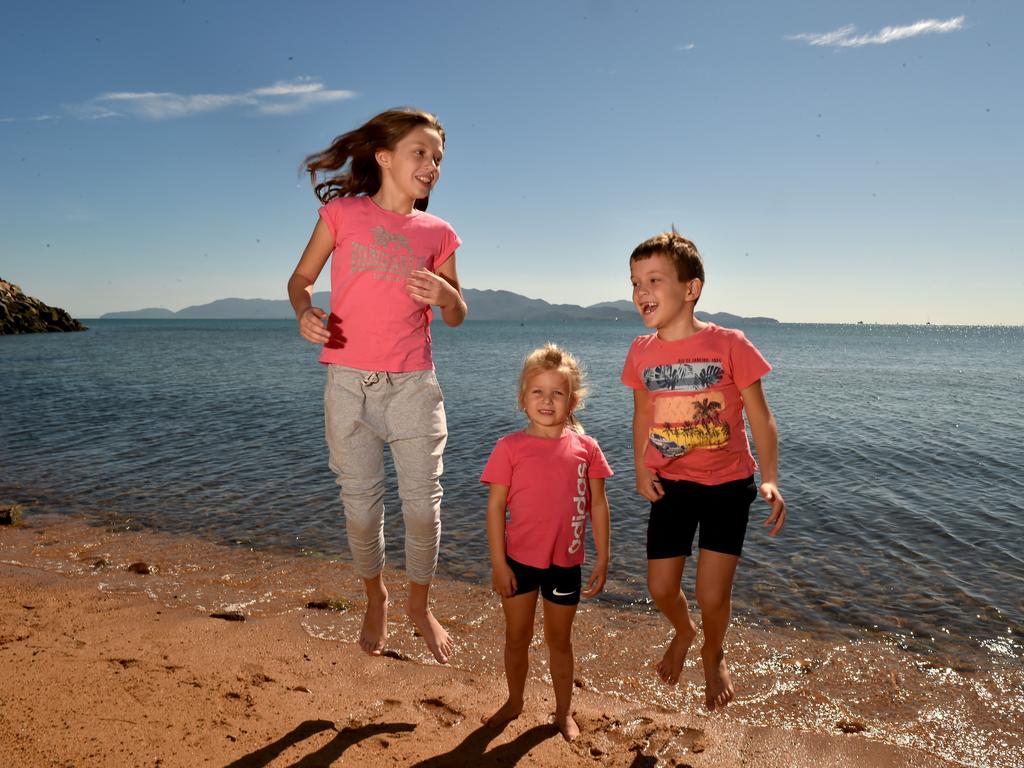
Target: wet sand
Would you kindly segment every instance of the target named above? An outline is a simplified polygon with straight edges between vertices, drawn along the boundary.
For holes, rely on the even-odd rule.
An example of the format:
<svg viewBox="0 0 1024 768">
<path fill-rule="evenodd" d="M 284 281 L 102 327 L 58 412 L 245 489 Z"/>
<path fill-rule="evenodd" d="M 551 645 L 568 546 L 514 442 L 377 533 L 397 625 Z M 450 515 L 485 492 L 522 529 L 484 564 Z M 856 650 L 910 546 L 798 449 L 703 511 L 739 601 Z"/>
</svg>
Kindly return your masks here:
<svg viewBox="0 0 1024 768">
<path fill-rule="evenodd" d="M 500 603 L 485 585 L 439 581 L 433 610 L 457 640 L 452 665 L 436 665 L 405 618 L 400 574 L 392 574 L 392 632 L 385 658 L 368 658 L 355 645 L 363 609 L 357 581 L 346 564 L 322 559 L 220 546 L 194 538 L 149 532 L 115 532 L 67 518 L 32 515 L 21 527 L 0 526 L 0 668 L 0 752 L 9 766 L 281 766 L 290 765 L 553 766 L 1015 766 L 1024 763 L 1024 673 L 1014 664 L 986 668 L 960 660 L 918 656 L 873 638 L 836 644 L 788 630 L 738 626 L 730 633 L 727 650 L 739 699 L 721 713 L 705 713 L 697 645 L 691 650 L 679 687 L 666 688 L 651 668 L 668 636 L 664 623 L 646 607 L 616 608 L 593 602 L 582 607 L 576 625 L 577 685 L 573 707 L 583 735 L 568 745 L 551 724 L 553 705 L 539 623 L 524 714 L 501 731 L 480 726 L 479 717 L 503 702 Z M 212 613 L 241 614 L 244 622 L 210 617 Z M 308 608 L 310 602 L 331 602 L 332 608 Z"/>
</svg>

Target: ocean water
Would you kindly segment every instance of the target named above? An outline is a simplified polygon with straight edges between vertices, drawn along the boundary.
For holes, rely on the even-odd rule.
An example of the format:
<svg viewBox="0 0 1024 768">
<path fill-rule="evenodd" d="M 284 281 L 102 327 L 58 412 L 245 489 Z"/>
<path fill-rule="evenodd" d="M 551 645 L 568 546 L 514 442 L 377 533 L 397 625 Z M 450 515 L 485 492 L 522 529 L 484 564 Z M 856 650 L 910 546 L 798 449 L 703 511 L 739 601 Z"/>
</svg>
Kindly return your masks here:
<svg viewBox="0 0 1024 768">
<path fill-rule="evenodd" d="M 899 649 L 1015 664 L 1024 656 L 1024 406 L 1024 329 L 1018 327 L 854 326 L 780 324 L 743 328 L 775 367 L 764 388 L 780 427 L 781 480 L 791 513 L 781 536 L 772 540 L 761 526 L 768 505 L 756 501 L 734 593 L 740 622 L 791 626 L 823 638 L 854 640 L 874 637 Z M 323 370 L 290 321 L 91 321 L 86 333 L 0 337 L 0 501 L 83 518 L 105 526 L 197 534 L 212 541 L 320 557 L 347 554 L 337 489 L 327 465 L 322 423 Z M 613 562 L 605 602 L 626 607 L 644 604 L 644 541 L 647 505 L 634 491 L 630 439 L 631 393 L 617 381 L 628 344 L 644 328 L 633 321 L 617 323 L 521 324 L 468 322 L 456 330 L 435 325 L 435 359 L 446 402 L 450 434 L 446 457 L 441 573 L 458 580 L 490 582 L 484 519 L 486 492 L 477 480 L 495 439 L 524 425 L 513 401 L 521 358 L 546 340 L 563 344 L 586 363 L 591 393 L 581 419 L 601 444 L 617 475 L 607 482 L 612 510 Z M 386 498 L 389 563 L 402 565 L 401 517 L 393 482 Z"/>
</svg>

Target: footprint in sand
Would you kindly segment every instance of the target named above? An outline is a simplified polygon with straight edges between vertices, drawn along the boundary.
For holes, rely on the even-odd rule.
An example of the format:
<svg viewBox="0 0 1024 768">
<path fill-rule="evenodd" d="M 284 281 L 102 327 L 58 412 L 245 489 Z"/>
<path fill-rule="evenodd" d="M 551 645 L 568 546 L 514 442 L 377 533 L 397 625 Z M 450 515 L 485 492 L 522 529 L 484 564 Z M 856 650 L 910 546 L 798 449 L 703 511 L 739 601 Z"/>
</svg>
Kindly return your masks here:
<svg viewBox="0 0 1024 768">
<path fill-rule="evenodd" d="M 462 721 L 465 717 L 464 713 L 448 704 L 440 697 L 432 697 L 416 701 L 420 707 L 429 712 L 442 723 L 447 726 L 453 726 Z"/>
<path fill-rule="evenodd" d="M 706 748 L 706 735 L 703 730 L 687 727 L 674 727 L 668 728 L 658 725 L 653 719 L 643 716 L 634 717 L 623 720 L 611 719 L 605 714 L 593 730 L 618 744 L 617 749 L 636 753 L 639 759 L 649 759 L 651 754 L 662 755 L 671 754 L 702 753 Z M 605 746 L 595 739 L 595 744 L 600 748 Z"/>
</svg>

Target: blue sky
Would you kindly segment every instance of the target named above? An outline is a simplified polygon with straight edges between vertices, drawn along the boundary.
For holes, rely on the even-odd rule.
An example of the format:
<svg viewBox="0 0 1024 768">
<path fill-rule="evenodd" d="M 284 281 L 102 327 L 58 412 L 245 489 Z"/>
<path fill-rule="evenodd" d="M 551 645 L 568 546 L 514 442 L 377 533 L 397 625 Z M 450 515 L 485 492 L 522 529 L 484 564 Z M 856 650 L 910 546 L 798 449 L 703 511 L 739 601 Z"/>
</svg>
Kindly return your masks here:
<svg viewBox="0 0 1024 768">
<path fill-rule="evenodd" d="M 709 276 L 701 308 L 798 322 L 1023 323 L 1024 101 L 1020 98 L 1022 6 L 1015 2 L 560 2 L 133 2 L 3 3 L 0 15 L 0 276 L 80 317 L 155 305 L 175 309 L 224 297 L 284 298 L 286 281 L 316 220 L 316 199 L 298 169 L 303 157 L 383 109 L 409 103 L 438 113 L 448 132 L 447 158 L 430 210 L 449 220 L 462 236 L 459 272 L 467 287 L 505 289 L 555 302 L 586 304 L 629 297 L 627 255 L 640 240 L 675 223 L 703 252 Z"/>
</svg>

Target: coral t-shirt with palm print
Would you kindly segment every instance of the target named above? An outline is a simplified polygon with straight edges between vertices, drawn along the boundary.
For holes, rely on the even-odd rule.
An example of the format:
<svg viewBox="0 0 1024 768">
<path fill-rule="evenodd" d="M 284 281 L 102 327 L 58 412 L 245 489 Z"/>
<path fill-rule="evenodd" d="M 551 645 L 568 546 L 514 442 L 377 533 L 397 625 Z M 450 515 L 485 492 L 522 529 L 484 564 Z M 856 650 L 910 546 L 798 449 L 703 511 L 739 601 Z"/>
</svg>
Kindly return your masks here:
<svg viewBox="0 0 1024 768">
<path fill-rule="evenodd" d="M 771 370 L 771 366 L 742 332 L 708 323 L 706 327 L 689 337 L 675 341 L 663 341 L 656 333 L 637 337 L 630 348 L 621 377 L 623 383 L 634 390 L 647 390 L 652 402 L 652 416 L 644 458 L 645 465 L 663 478 L 692 481 L 709 485 L 747 478 L 756 470 L 744 424 L 741 390 L 755 383 Z"/>
</svg>

